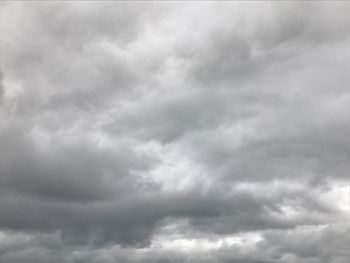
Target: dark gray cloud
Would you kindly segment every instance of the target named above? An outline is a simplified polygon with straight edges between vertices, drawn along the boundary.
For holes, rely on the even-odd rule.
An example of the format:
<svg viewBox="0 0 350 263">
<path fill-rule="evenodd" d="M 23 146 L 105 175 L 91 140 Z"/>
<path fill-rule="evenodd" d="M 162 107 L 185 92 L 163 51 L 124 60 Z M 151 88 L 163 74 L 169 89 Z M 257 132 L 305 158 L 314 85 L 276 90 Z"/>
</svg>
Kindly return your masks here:
<svg viewBox="0 0 350 263">
<path fill-rule="evenodd" d="M 188 3 L 131 2 L 33 2 L 1 2 L 0 11 L 0 262 L 73 263 L 193 262 L 236 263 L 345 263 L 350 258 L 347 248 L 349 207 L 348 191 L 349 161 L 349 3 L 343 1 L 262 3 L 220 2 Z"/>
</svg>

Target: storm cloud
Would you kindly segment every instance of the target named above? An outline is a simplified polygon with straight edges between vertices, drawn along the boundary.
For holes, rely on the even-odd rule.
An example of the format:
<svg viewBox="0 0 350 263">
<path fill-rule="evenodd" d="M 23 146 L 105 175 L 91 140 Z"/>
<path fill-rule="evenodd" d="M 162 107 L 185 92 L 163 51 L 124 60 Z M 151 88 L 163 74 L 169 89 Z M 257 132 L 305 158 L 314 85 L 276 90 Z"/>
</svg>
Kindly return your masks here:
<svg viewBox="0 0 350 263">
<path fill-rule="evenodd" d="M 67 1 L 62 2 L 24 1 L 2 1 L 0 5 L 0 263 L 134 263 L 139 262 L 182 263 L 344 263 L 349 261 L 349 128 L 349 57 L 350 7 L 347 1 L 176 2 L 146 1 L 115 2 Z"/>
</svg>

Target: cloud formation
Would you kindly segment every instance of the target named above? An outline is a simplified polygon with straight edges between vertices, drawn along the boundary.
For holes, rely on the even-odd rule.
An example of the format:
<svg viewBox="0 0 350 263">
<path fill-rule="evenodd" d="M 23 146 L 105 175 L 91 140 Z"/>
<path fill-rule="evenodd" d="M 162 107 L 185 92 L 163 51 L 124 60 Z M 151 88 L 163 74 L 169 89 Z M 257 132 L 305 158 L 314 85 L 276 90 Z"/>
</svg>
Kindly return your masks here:
<svg viewBox="0 0 350 263">
<path fill-rule="evenodd" d="M 349 207 L 349 3 L 341 1 L 303 2 L 122 2 L 9 2 L 0 3 L 0 261 L 6 263 L 36 262 L 87 263 L 181 262 L 248 263 L 343 263 L 348 261 Z"/>
</svg>

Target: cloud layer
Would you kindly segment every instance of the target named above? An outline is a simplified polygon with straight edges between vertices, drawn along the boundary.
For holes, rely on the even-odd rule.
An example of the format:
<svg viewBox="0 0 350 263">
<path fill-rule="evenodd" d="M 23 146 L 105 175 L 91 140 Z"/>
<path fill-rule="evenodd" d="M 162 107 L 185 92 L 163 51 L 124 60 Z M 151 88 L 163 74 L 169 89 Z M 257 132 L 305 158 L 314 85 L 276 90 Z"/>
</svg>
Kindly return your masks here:
<svg viewBox="0 0 350 263">
<path fill-rule="evenodd" d="M 0 2 L 0 261 L 6 263 L 56 262 L 65 263 L 204 262 L 267 263 L 343 263 L 348 261 L 349 217 L 349 3 L 344 1 L 300 2 L 107 2 Z"/>
</svg>

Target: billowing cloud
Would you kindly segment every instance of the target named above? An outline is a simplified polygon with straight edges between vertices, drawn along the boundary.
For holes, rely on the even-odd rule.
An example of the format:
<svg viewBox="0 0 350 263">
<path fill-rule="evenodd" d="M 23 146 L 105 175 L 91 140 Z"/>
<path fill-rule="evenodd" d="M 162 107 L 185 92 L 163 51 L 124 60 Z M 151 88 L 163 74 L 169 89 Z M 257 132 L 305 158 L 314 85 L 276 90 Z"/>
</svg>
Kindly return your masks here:
<svg viewBox="0 0 350 263">
<path fill-rule="evenodd" d="M 349 58 L 349 3 L 341 1 L 305 2 L 206 2 L 202 3 L 186 2 L 16 2 L 5 1 L 0 4 L 0 260 L 5 263 L 37 262 L 88 263 L 184 262 L 291 263 L 343 263 L 348 261 L 349 253 L 346 246 L 349 233 Z"/>
</svg>

